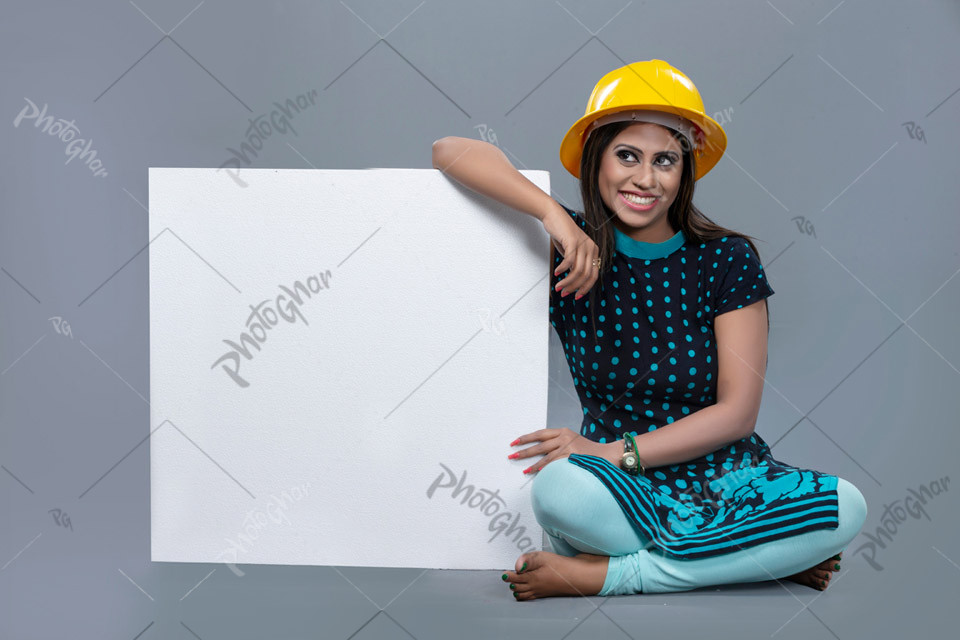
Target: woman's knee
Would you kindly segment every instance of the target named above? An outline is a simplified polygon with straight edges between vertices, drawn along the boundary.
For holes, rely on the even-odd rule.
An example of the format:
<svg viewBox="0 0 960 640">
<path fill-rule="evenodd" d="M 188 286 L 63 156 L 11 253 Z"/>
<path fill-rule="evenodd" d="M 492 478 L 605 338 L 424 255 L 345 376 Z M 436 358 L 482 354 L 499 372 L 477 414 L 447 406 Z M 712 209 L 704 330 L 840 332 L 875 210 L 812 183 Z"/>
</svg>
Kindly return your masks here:
<svg viewBox="0 0 960 640">
<path fill-rule="evenodd" d="M 856 486 L 843 478 L 839 477 L 837 487 L 839 511 L 839 527 L 843 532 L 843 536 L 848 542 L 858 535 L 864 525 L 868 509 L 865 498 Z"/>
<path fill-rule="evenodd" d="M 621 555 L 634 552 L 650 544 L 638 531 L 604 483 L 589 471 L 572 463 L 566 457 L 549 462 L 534 478 L 531 494 L 532 507 L 538 522 L 548 534 L 560 537 L 576 548 L 586 552 L 601 555 Z"/>
<path fill-rule="evenodd" d="M 534 479 L 531 490 L 531 500 L 534 513 L 540 525 L 549 530 L 567 530 L 574 515 L 571 511 L 577 511 L 577 505 L 582 503 L 597 482 L 590 472 L 573 464 L 566 458 L 560 458 L 549 463 L 538 472 Z"/>
<path fill-rule="evenodd" d="M 534 513 L 539 523 L 548 529 L 554 526 L 555 518 L 564 506 L 564 486 L 567 482 L 569 461 L 565 458 L 553 461 L 538 471 L 533 481 L 531 489 L 531 502 Z"/>
</svg>

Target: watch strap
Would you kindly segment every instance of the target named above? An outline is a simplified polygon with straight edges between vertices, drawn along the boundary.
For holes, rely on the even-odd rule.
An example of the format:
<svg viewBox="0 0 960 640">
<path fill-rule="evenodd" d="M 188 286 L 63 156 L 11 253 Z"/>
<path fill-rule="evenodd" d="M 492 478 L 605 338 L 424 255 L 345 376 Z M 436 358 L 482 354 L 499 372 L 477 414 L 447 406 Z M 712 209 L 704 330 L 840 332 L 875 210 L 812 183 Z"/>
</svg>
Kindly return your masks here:
<svg viewBox="0 0 960 640">
<path fill-rule="evenodd" d="M 625 454 L 630 451 L 637 462 L 636 467 L 625 469 L 632 475 L 645 475 L 645 468 L 640 461 L 637 447 L 635 439 L 631 433 L 628 432 L 624 434 L 625 448 Z"/>
</svg>

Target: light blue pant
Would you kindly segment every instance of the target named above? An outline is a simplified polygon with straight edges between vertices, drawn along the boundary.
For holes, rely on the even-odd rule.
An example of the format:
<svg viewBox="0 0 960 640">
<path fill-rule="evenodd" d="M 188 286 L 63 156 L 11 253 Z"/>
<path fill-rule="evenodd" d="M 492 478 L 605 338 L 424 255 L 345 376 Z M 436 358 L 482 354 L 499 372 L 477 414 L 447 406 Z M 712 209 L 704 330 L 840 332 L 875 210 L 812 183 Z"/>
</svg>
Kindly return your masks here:
<svg viewBox="0 0 960 640">
<path fill-rule="evenodd" d="M 532 506 L 537 519 L 549 538 L 554 552 L 566 556 L 587 553 L 610 556 L 605 582 L 599 596 L 609 595 L 684 591 L 712 585 L 770 580 L 786 577 L 814 566 L 837 554 L 858 534 L 865 520 L 868 507 L 861 493 L 851 482 L 838 478 L 839 528 L 811 531 L 712 557 L 692 559 L 678 559 L 665 554 L 654 546 L 627 517 L 607 487 L 592 473 L 561 458 L 551 462 L 537 473 L 531 491 Z"/>
</svg>

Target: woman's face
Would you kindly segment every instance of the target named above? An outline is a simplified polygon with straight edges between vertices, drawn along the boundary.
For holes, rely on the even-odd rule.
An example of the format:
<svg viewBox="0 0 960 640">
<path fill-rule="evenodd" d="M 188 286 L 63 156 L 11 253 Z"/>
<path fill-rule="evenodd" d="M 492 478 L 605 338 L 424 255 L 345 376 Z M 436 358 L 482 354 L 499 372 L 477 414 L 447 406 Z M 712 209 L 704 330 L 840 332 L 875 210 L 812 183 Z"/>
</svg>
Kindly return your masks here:
<svg viewBox="0 0 960 640">
<path fill-rule="evenodd" d="M 608 146 L 601 159 L 598 182 L 601 197 L 609 209 L 616 214 L 613 222 L 619 230 L 636 240 L 647 242 L 662 242 L 672 237 L 676 232 L 669 224 L 667 214 L 679 190 L 681 181 L 683 157 L 681 145 L 668 128 L 652 123 L 641 122 L 632 124 L 621 131 Z M 655 196 L 651 204 L 646 198 L 641 202 L 637 196 Z"/>
</svg>

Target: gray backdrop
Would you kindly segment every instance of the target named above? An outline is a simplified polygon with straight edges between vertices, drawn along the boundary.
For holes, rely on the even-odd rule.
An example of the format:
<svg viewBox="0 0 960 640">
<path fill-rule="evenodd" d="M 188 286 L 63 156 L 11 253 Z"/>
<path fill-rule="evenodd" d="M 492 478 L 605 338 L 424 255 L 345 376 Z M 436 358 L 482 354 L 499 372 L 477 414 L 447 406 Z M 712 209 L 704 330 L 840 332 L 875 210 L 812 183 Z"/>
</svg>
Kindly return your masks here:
<svg viewBox="0 0 960 640">
<path fill-rule="evenodd" d="M 5 2 L 0 27 L 2 180 L 0 398 L 3 525 L 0 529 L 0 635 L 4 638 L 447 638 L 452 637 L 639 638 L 666 631 L 675 636 L 821 638 L 902 637 L 921 625 L 933 636 L 953 628 L 960 581 L 957 493 L 944 479 L 957 474 L 960 342 L 950 335 L 960 310 L 957 153 L 960 80 L 956 73 L 960 6 L 952 1 L 648 2 L 623 0 L 508 2 L 254 2 Z M 150 562 L 149 423 L 147 167 L 231 165 L 252 124 L 289 99 L 316 99 L 264 138 L 248 166 L 267 168 L 431 167 L 431 142 L 446 135 L 483 138 L 500 146 L 517 168 L 550 170 L 555 197 L 579 209 L 577 182 L 559 165 L 558 144 L 601 75 L 628 62 L 663 58 L 689 75 L 730 138 L 727 154 L 698 187 L 695 201 L 715 221 L 755 236 L 772 285 L 769 369 L 758 430 L 781 460 L 834 473 L 858 485 L 869 503 L 867 520 L 826 592 L 774 581 L 632 597 L 555 598 L 517 604 L 497 573 L 329 567 L 243 566 L 243 577 L 222 566 Z M 557 338 L 552 333 L 550 426 L 578 428 L 581 413 Z M 920 505 L 905 500 L 930 484 L 947 488 Z M 37 126 L 39 113 L 51 117 L 48 130 Z"/>
</svg>

